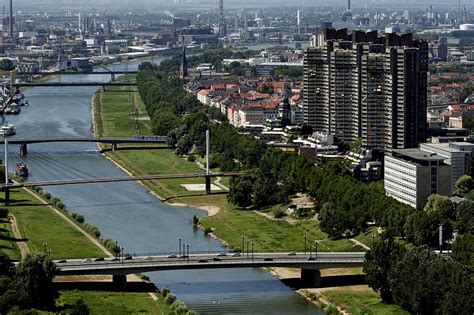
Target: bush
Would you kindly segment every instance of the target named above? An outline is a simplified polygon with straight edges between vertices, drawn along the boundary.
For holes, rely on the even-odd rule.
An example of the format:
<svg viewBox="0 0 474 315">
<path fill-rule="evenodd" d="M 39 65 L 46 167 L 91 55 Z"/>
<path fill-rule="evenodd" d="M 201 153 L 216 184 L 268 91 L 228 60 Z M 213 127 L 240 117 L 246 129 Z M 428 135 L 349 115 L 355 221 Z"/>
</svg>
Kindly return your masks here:
<svg viewBox="0 0 474 315">
<path fill-rule="evenodd" d="M 73 315 L 88 315 L 89 313 L 89 309 L 87 305 L 85 304 L 84 300 L 80 298 L 81 299 L 76 300 L 76 301 L 71 307 L 68 313 L 68 314 Z"/>
<path fill-rule="evenodd" d="M 52 197 L 51 199 L 51 203 L 54 205 L 56 205 L 61 201 L 60 199 L 56 197 Z"/>
<path fill-rule="evenodd" d="M 177 300 L 171 305 L 171 309 L 175 311 L 178 314 L 187 314 L 188 310 L 186 306 L 182 301 L 178 300 Z"/>
<path fill-rule="evenodd" d="M 64 203 L 60 202 L 59 201 L 56 205 L 57 208 L 61 210 L 65 210 L 66 207 Z"/>
<path fill-rule="evenodd" d="M 212 233 L 212 228 L 208 227 L 207 226 L 204 230 L 204 232 L 206 235 Z"/>
<path fill-rule="evenodd" d="M 84 224 L 84 230 L 85 230 L 89 233 L 99 239 L 101 234 L 99 229 L 95 226 L 88 224 Z"/>
<path fill-rule="evenodd" d="M 170 289 L 167 287 L 163 288 L 161 291 L 161 295 L 164 297 L 162 298 L 166 298 L 166 296 L 170 293 Z"/>
<path fill-rule="evenodd" d="M 340 314 L 340 313 L 336 306 L 332 304 L 330 304 L 323 310 L 325 311 L 327 315 L 336 315 Z"/>
<path fill-rule="evenodd" d="M 77 213 L 73 212 L 70 214 L 73 219 L 76 219 L 78 215 Z"/>
<path fill-rule="evenodd" d="M 187 162 L 195 162 L 196 161 L 196 157 L 194 155 L 190 155 L 187 160 L 189 161 Z"/>
<path fill-rule="evenodd" d="M 282 209 L 275 209 L 277 210 L 273 211 L 274 217 L 278 219 L 283 218 L 285 215 L 286 217 L 286 212 Z"/>
<path fill-rule="evenodd" d="M 193 224 L 194 226 L 195 224 L 195 226 L 199 224 L 199 218 L 195 215 L 194 215 L 192 220 Z"/>
<path fill-rule="evenodd" d="M 77 215 L 75 219 L 76 219 L 76 221 L 82 224 L 86 221 L 85 220 L 84 216 L 83 216 L 79 214 L 80 215 Z"/>
<path fill-rule="evenodd" d="M 167 304 L 172 305 L 177 299 L 175 295 L 171 293 L 169 293 L 164 299 Z"/>
<path fill-rule="evenodd" d="M 50 200 L 52 196 L 51 195 L 50 193 L 43 193 L 42 195 L 46 200 Z"/>
</svg>

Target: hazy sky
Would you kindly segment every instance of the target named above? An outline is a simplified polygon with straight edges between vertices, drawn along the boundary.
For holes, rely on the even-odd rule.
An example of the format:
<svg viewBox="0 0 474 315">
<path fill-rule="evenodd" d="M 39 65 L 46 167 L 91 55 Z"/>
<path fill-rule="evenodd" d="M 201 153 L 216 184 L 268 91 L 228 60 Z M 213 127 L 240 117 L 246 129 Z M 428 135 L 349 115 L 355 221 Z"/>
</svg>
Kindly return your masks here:
<svg viewBox="0 0 474 315">
<path fill-rule="evenodd" d="M 21 7 L 25 6 L 37 8 L 55 6 L 74 6 L 93 5 L 98 6 L 114 4 L 119 4 L 124 7 L 131 6 L 135 7 L 139 5 L 148 6 L 154 6 L 173 3 L 173 0 L 14 0 L 14 6 Z M 259 6 L 276 6 L 287 5 L 296 6 L 304 3 L 308 6 L 328 4 L 333 6 L 337 5 L 342 6 L 346 4 L 348 0 L 298 0 L 294 1 L 282 0 L 224 0 L 226 7 L 241 7 L 246 5 Z M 352 0 L 353 7 L 369 5 L 376 5 L 380 6 L 387 5 L 392 7 L 397 4 L 402 4 L 426 6 L 430 4 L 441 6 L 448 6 L 457 5 L 458 0 Z M 182 5 L 180 6 L 185 7 L 189 4 L 193 6 L 200 5 L 207 7 L 211 6 L 218 5 L 219 0 L 181 0 Z M 474 7 L 474 0 L 461 0 L 461 4 Z M 4 4 L 8 6 L 9 0 L 3 0 Z"/>
</svg>

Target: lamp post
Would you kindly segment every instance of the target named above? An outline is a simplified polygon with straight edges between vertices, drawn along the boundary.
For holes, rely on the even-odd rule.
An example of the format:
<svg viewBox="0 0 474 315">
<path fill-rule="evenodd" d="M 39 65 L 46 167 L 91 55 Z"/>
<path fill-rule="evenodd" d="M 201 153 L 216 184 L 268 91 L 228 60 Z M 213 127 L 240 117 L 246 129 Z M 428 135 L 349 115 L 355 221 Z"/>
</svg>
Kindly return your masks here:
<svg viewBox="0 0 474 315">
<path fill-rule="evenodd" d="M 115 254 L 115 258 L 118 258 L 120 250 L 118 244 L 117 240 L 116 242 L 115 240 L 115 251 L 114 249 Z"/>
<path fill-rule="evenodd" d="M 124 248 L 125 247 L 121 246 L 120 255 L 121 253 L 121 260 L 123 266 L 124 260 Z"/>
<path fill-rule="evenodd" d="M 245 242 L 245 236 L 243 235 L 241 235 L 242 243 L 242 249 L 241 250 L 243 254 L 245 251 L 245 245 L 244 240 Z"/>
<path fill-rule="evenodd" d="M 306 251 L 307 253 L 306 249 L 307 235 L 306 233 L 304 236 L 304 252 L 306 256 Z"/>
<path fill-rule="evenodd" d="M 247 258 L 249 258 L 249 241 L 247 241 Z"/>
<path fill-rule="evenodd" d="M 252 262 L 254 259 L 254 242 L 252 239 L 251 243 L 252 251 Z"/>
<path fill-rule="evenodd" d="M 315 240 L 315 260 L 317 260 L 317 254 L 318 242 L 319 241 Z"/>
<path fill-rule="evenodd" d="M 443 224 L 439 224 L 439 242 L 440 250 L 440 254 L 442 254 L 442 240 Z"/>
<path fill-rule="evenodd" d="M 182 239 L 180 236 L 179 241 L 179 253 L 178 257 L 180 258 L 181 256 L 181 243 Z"/>
<path fill-rule="evenodd" d="M 190 245 L 189 244 L 185 245 L 187 246 L 187 259 L 189 263 L 189 249 Z"/>
<path fill-rule="evenodd" d="M 311 243 L 309 243 L 309 260 L 313 259 L 312 258 L 312 252 Z"/>
<path fill-rule="evenodd" d="M 184 258 L 183 259 L 187 258 L 185 257 L 186 255 L 186 251 L 185 244 L 183 241 L 182 248 L 182 256 L 180 256 Z"/>
</svg>

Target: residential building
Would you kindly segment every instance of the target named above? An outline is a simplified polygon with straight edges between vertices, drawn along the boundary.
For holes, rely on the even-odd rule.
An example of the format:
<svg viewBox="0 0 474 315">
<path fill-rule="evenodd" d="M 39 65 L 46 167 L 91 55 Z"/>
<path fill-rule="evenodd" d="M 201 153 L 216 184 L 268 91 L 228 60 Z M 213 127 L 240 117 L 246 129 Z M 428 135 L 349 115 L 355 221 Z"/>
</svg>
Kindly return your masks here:
<svg viewBox="0 0 474 315">
<path fill-rule="evenodd" d="M 364 146 L 385 150 L 417 147 L 419 143 L 425 140 L 427 124 L 426 120 L 427 93 L 428 45 L 425 41 L 413 40 L 412 34 L 387 34 L 383 37 L 379 37 L 376 31 L 367 32 L 357 31 L 348 34 L 346 29 L 326 29 L 323 40 L 312 41 L 316 46 L 305 49 L 304 58 L 304 122 L 312 126 L 314 130 L 331 134 L 343 141 L 353 141 L 360 137 Z"/>
<path fill-rule="evenodd" d="M 445 163 L 445 157 L 417 149 L 392 149 L 392 155 L 386 155 L 384 159 L 384 184 L 386 195 L 392 197 L 401 202 L 416 208 L 422 208 L 430 194 L 438 194 L 447 196 L 451 196 L 451 166 Z"/>
</svg>

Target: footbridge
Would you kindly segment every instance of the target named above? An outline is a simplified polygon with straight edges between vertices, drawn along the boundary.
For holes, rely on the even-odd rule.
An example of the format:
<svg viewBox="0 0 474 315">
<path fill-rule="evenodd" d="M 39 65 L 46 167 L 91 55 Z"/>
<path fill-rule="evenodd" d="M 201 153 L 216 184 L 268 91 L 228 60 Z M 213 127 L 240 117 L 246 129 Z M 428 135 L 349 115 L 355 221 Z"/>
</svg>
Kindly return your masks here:
<svg viewBox="0 0 474 315">
<path fill-rule="evenodd" d="M 181 256 L 174 254 L 167 255 L 111 258 L 103 259 L 95 259 L 75 260 L 56 262 L 58 267 L 57 275 L 113 275 L 114 282 L 122 288 L 126 287 L 126 275 L 131 274 L 157 271 L 176 270 L 206 269 L 270 267 L 285 267 L 301 269 L 301 277 L 303 281 L 312 286 L 320 286 L 320 269 L 361 267 L 365 259 L 365 253 L 361 252 L 333 253 L 250 253 L 242 254 L 190 254 Z"/>
<path fill-rule="evenodd" d="M 118 144 L 167 144 L 167 136 L 146 136 L 124 137 L 66 137 L 41 137 L 19 138 L 12 137 L 7 139 L 8 144 L 20 145 L 20 156 L 26 156 L 28 151 L 27 148 L 28 144 L 39 143 L 66 142 L 91 142 L 108 144 L 112 144 L 112 151 L 117 149 Z M 6 139 L 1 139 L 0 143 L 4 143 Z"/>
</svg>

